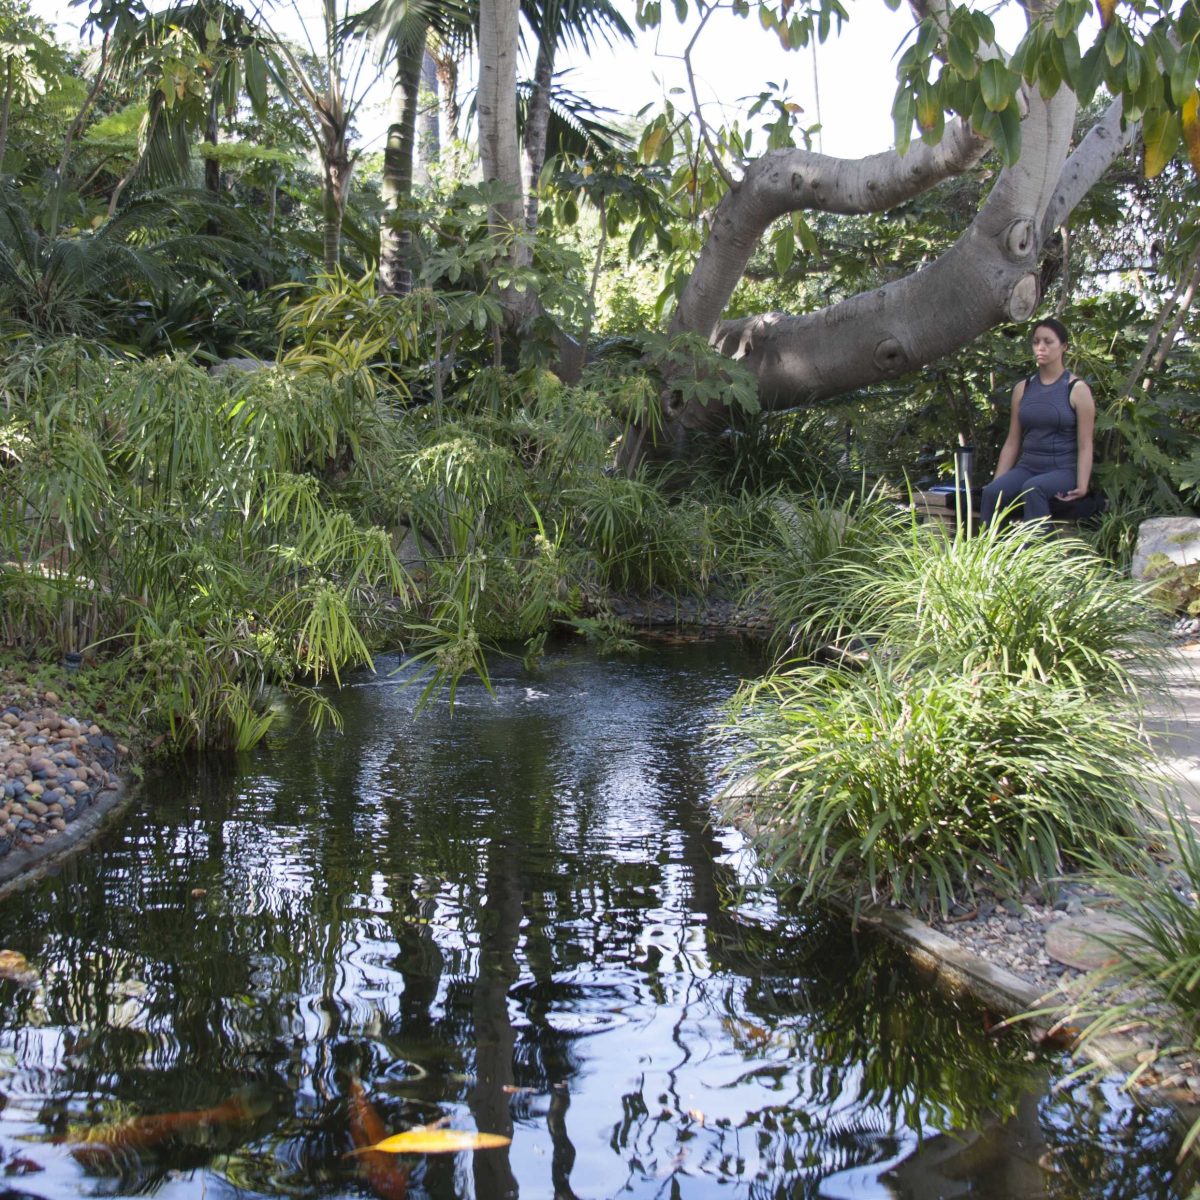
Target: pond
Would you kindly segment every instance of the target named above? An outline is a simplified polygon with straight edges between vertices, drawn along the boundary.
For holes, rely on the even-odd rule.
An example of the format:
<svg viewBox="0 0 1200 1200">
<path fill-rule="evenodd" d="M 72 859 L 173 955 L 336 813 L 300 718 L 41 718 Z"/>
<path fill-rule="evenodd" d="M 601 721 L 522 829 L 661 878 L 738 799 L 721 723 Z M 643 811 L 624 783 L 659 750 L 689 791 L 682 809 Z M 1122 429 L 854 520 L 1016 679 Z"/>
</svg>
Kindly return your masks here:
<svg viewBox="0 0 1200 1200">
<path fill-rule="evenodd" d="M 3 905 L 4 946 L 23 952 L 42 974 L 36 992 L 0 983 L 0 1197 L 132 1196 L 189 1197 L 728 1197 L 1184 1197 L 1188 1184 L 1172 1167 L 1179 1134 L 1167 1112 L 1137 1110 L 1112 1087 L 1050 1087 L 1064 1063 L 1033 1061 L 1025 1038 L 992 1034 L 985 1011 L 944 998 L 894 951 L 821 912 L 792 910 L 760 884 L 738 835 L 709 823 L 721 765 L 704 732 L 739 679 L 762 668 L 746 648 L 715 643 L 662 646 L 635 659 L 600 660 L 577 648 L 557 649 L 533 675 L 514 663 L 497 663 L 493 696 L 477 683 L 414 717 L 416 691 L 395 674 L 359 675 L 338 697 L 345 732 L 280 731 L 255 755 L 199 762 L 147 781 L 140 803 L 94 850 Z M 508 1147 L 435 1156 L 352 1153 L 385 1134 L 437 1124 L 510 1136 Z"/>
</svg>

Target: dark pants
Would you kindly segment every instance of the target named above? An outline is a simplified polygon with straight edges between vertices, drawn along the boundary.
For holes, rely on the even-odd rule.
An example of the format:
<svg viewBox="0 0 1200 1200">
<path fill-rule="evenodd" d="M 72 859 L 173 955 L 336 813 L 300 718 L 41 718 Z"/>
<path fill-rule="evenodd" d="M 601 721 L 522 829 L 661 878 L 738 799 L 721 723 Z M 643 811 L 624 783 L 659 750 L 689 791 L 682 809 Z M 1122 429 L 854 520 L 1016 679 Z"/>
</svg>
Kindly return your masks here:
<svg viewBox="0 0 1200 1200">
<path fill-rule="evenodd" d="M 1003 509 L 1020 499 L 1024 506 L 1024 519 L 1032 520 L 1050 517 L 1050 499 L 1058 493 L 1072 490 L 1076 484 L 1076 473 L 1073 468 L 1037 473 L 1018 465 L 983 487 L 980 515 L 981 524 L 988 523 L 998 508 Z"/>
</svg>

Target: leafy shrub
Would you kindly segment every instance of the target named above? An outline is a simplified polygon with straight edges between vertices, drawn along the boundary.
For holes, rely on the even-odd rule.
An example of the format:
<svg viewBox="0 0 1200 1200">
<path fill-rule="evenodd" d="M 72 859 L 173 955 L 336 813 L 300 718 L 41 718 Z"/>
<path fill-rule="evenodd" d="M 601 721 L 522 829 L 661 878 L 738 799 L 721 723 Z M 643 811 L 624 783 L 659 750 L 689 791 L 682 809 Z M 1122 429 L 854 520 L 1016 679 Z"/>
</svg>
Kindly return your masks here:
<svg viewBox="0 0 1200 1200">
<path fill-rule="evenodd" d="M 600 584 L 622 591 L 646 592 L 655 589 L 670 591 L 688 588 L 697 576 L 694 548 L 699 528 L 697 510 L 691 505 L 674 505 L 644 474 L 633 477 L 600 475 L 571 489 L 566 498 L 572 517 L 572 529 L 581 548 L 592 555 Z"/>
<path fill-rule="evenodd" d="M 835 572 L 846 599 L 832 610 L 833 623 L 853 624 L 859 633 L 876 641 L 880 649 L 915 665 L 935 666 L 945 673 L 969 673 L 979 668 L 1103 690 L 1134 691 L 1133 670 L 1152 665 L 1161 646 L 1157 623 L 1141 587 L 1122 577 L 1080 542 L 1046 536 L 1031 524 L 1002 530 L 994 526 L 974 537 L 944 538 L 917 527 L 876 547 L 873 556 L 836 564 Z"/>
<path fill-rule="evenodd" d="M 882 554 L 912 527 L 911 517 L 875 491 L 820 492 L 802 497 L 782 491 L 771 494 L 769 513 L 746 541 L 728 556 L 745 582 L 745 601 L 766 605 L 781 640 L 790 640 L 793 649 L 811 649 L 851 632 L 859 625 L 862 600 L 853 597 L 862 573 L 870 573 Z M 932 534 L 919 530 L 914 536 L 923 541 Z"/>
<path fill-rule="evenodd" d="M 731 772 L 743 777 L 726 800 L 731 814 L 751 802 L 756 843 L 777 874 L 800 879 L 806 895 L 834 895 L 859 904 L 869 899 L 946 911 L 956 899 L 967 899 L 984 882 L 1015 891 L 1033 882 L 1048 884 L 1066 865 L 1098 853 L 1117 865 L 1135 859 L 1147 744 L 1136 723 L 1118 717 L 1084 688 L 1062 686 L 986 670 L 963 673 L 908 672 L 875 658 L 861 674 L 825 667 L 802 667 L 744 686 L 735 698 L 721 736 L 736 749 Z"/>
<path fill-rule="evenodd" d="M 385 532 L 357 522 L 323 480 L 323 468 L 372 427 L 369 418 L 356 419 L 362 404 L 331 380 L 279 370 L 221 382 L 183 361 L 123 362 L 97 357 L 68 342 L 14 366 L 4 381 L 11 417 L 0 438 L 5 488 L 0 489 L 0 594 L 6 596 L 4 634 L 9 643 L 56 644 L 61 651 L 103 646 L 120 656 L 135 677 L 144 720 L 162 725 L 177 745 L 224 744 L 244 749 L 268 728 L 270 701 L 280 690 L 294 695 L 318 722 L 328 717 L 328 706 L 296 680 L 314 682 L 371 659 L 367 639 L 388 609 L 381 600 L 405 602 L 410 588 Z"/>
</svg>

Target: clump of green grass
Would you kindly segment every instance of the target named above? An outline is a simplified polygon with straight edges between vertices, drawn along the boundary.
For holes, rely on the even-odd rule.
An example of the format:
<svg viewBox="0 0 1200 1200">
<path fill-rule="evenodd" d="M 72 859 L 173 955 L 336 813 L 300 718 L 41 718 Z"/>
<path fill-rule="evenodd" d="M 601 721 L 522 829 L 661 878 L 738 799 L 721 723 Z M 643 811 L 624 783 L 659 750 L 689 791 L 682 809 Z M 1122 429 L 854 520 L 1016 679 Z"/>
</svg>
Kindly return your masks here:
<svg viewBox="0 0 1200 1200">
<path fill-rule="evenodd" d="M 1097 853 L 1119 868 L 1137 861 L 1148 745 L 1137 724 L 1100 705 L 1087 689 L 981 669 L 970 672 L 909 671 L 875 657 L 863 672 L 805 666 L 768 677 L 739 691 L 721 735 L 736 747 L 731 771 L 741 778 L 727 802 L 731 811 L 752 804 L 756 845 L 777 876 L 800 880 L 806 896 L 834 896 L 854 904 L 877 900 L 945 913 L 956 900 L 969 900 L 981 884 L 1016 892 L 1034 883 L 1050 886 L 1063 869 Z"/>
<path fill-rule="evenodd" d="M 743 602 L 765 606 L 777 631 L 776 644 L 805 651 L 837 640 L 861 624 L 861 601 L 855 597 L 863 573 L 870 572 L 884 550 L 914 531 L 911 516 L 876 492 L 845 490 L 798 496 L 781 491 L 773 494 L 766 510 L 758 514 L 753 527 L 747 529 L 741 545 L 725 556 L 744 584 Z M 933 532 L 919 528 L 913 536 L 924 542 L 933 539 Z"/>
<path fill-rule="evenodd" d="M 1114 960 L 1097 974 L 1095 985 L 1082 999 L 1078 1007 L 1059 1015 L 1077 1021 L 1081 1013 L 1089 1019 L 1079 1038 L 1079 1050 L 1131 1021 L 1148 1024 L 1160 1042 L 1160 1054 L 1193 1057 L 1200 1053 L 1200 838 L 1186 811 L 1176 813 L 1167 808 L 1166 833 L 1173 852 L 1171 866 L 1178 871 L 1182 886 L 1162 870 L 1150 875 L 1128 873 L 1099 853 L 1092 861 L 1095 882 L 1119 901 L 1118 912 L 1130 928 L 1108 938 Z M 1200 1122 L 1194 1121 L 1179 1152 L 1181 1159 L 1200 1143 Z M 1135 997 L 1115 1004 L 1109 999 L 1114 992 Z"/>
<path fill-rule="evenodd" d="M 878 547 L 871 558 L 840 564 L 839 573 L 845 599 L 832 608 L 827 622 L 833 627 L 853 620 L 859 634 L 914 668 L 924 666 L 961 674 L 981 669 L 1130 696 L 1154 682 L 1153 666 L 1163 645 L 1155 613 L 1145 600 L 1145 588 L 1123 577 L 1081 542 L 1047 536 L 1031 525 L 1002 530 L 992 527 L 973 537 L 927 537 L 914 528 Z"/>
</svg>

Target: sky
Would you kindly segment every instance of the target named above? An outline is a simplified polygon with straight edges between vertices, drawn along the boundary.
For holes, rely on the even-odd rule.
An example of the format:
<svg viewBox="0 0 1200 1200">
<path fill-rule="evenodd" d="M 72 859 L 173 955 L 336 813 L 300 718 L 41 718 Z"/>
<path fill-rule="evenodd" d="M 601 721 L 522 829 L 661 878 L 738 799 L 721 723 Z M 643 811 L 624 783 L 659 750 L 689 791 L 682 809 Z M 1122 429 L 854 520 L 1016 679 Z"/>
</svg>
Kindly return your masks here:
<svg viewBox="0 0 1200 1200">
<path fill-rule="evenodd" d="M 822 126 L 813 148 L 849 158 L 888 149 L 894 143 L 890 110 L 895 88 L 895 64 L 914 25 L 906 3 L 892 13 L 881 0 L 844 0 L 851 17 L 840 37 L 833 36 L 823 45 L 788 52 L 781 47 L 775 35 L 761 29 L 756 14 L 742 19 L 723 9 L 707 25 L 692 56 L 705 120 L 717 126 L 736 115 L 770 83 L 786 89 L 787 97 L 801 105 L 800 124 Z M 681 55 L 695 28 L 694 0 L 690 23 L 681 27 L 667 3 L 661 29 L 638 32 L 638 46 L 595 47 L 590 57 L 578 51 L 562 56 L 559 66 L 567 69 L 563 85 L 597 103 L 629 114 L 688 84 Z M 69 8 L 60 0 L 33 0 L 34 11 L 57 24 L 64 39 L 75 40 L 83 7 Z M 381 87 L 370 98 L 358 123 L 365 142 L 381 147 L 386 97 Z M 989 6 L 1003 42 L 1012 49 L 1021 35 L 1020 6 L 1011 3 L 998 14 Z M 291 3 L 269 5 L 274 26 L 289 34 L 298 23 Z M 296 0 L 298 10 L 314 23 L 320 0 Z M 633 0 L 614 1 L 634 27 Z M 691 105 L 688 94 L 672 96 L 678 107 Z M 520 69 L 531 74 L 528 62 Z"/>
</svg>

